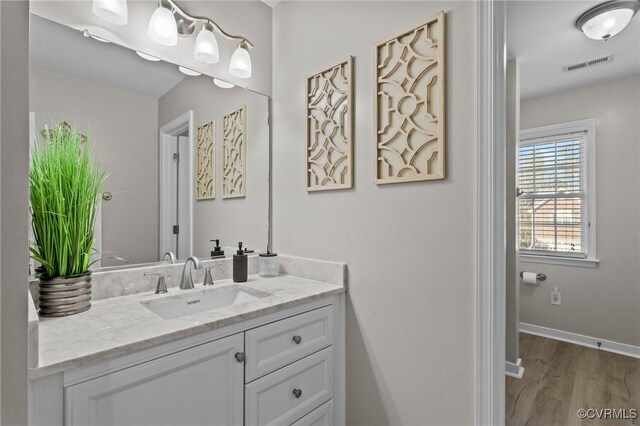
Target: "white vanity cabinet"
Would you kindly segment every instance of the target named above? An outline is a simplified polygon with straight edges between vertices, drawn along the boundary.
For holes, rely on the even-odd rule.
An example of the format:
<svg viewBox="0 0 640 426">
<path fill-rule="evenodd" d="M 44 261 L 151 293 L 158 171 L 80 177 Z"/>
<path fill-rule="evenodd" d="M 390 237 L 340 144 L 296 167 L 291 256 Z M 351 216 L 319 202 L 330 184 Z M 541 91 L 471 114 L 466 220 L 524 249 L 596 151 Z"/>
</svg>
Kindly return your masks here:
<svg viewBox="0 0 640 426">
<path fill-rule="evenodd" d="M 84 382 L 65 388 L 65 424 L 70 426 L 107 425 L 242 425 L 243 397 L 243 364 L 236 359 L 236 354 L 243 352 L 244 343 L 242 333 L 227 337 Z"/>
<path fill-rule="evenodd" d="M 30 381 L 30 425 L 248 425 L 336 425 L 344 423 L 344 315 L 343 295 L 338 295 L 248 320 L 223 328 L 68 371 Z"/>
</svg>

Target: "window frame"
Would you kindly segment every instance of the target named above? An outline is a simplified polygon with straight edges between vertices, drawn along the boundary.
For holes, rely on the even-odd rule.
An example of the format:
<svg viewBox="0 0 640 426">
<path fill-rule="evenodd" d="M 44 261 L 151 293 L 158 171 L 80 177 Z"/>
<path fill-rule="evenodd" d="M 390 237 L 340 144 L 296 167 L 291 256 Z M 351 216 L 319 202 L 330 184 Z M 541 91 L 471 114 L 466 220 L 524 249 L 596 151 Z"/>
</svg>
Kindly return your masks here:
<svg viewBox="0 0 640 426">
<path fill-rule="evenodd" d="M 584 199 L 584 208 L 586 220 L 585 251 L 586 257 L 578 257 L 565 254 L 559 254 L 530 251 L 520 252 L 519 211 L 519 204 L 516 198 L 516 248 L 520 261 L 584 267 L 596 267 L 599 261 L 596 254 L 596 139 L 595 118 L 573 121 L 526 129 L 520 131 L 516 151 L 516 180 L 518 184 L 520 175 L 519 166 L 519 147 L 528 143 L 532 139 L 551 137 L 569 133 L 585 132 L 584 141 L 584 148 L 585 152 L 583 168 L 585 176 Z"/>
</svg>

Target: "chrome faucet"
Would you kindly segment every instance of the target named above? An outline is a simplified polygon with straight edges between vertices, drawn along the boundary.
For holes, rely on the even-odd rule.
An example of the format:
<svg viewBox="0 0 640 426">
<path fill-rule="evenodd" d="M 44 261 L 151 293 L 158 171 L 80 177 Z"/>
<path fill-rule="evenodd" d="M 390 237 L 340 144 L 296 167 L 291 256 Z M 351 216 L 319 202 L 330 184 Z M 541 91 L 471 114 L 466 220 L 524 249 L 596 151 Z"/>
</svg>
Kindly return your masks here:
<svg viewBox="0 0 640 426">
<path fill-rule="evenodd" d="M 201 268 L 200 262 L 198 258 L 194 256 L 190 256 L 185 262 L 180 283 L 179 288 L 182 290 L 193 289 L 194 287 L 191 271 L 189 267 L 189 262 L 193 263 L 194 268 L 198 270 Z"/>
<path fill-rule="evenodd" d="M 167 251 L 163 256 L 162 260 L 167 260 L 167 256 L 170 263 L 175 264 L 176 262 L 176 258 L 175 254 L 171 251 Z"/>
</svg>

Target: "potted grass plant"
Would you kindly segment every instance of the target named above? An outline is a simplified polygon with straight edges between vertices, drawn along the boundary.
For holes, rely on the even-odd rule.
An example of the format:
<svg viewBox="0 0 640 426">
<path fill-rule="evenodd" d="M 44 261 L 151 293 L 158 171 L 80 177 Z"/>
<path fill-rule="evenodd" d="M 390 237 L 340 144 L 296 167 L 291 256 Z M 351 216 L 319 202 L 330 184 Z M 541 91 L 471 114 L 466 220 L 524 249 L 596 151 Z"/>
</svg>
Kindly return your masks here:
<svg viewBox="0 0 640 426">
<path fill-rule="evenodd" d="M 87 139 L 75 129 L 60 125 L 43 132 L 42 142 L 32 149 L 32 159 L 29 171 L 30 195 L 30 209 L 34 239 L 30 246 L 31 256 L 42 265 L 45 271 L 40 277 L 40 316 L 67 316 L 88 310 L 91 305 L 91 275 L 89 267 L 93 246 L 95 225 L 99 199 L 106 174 L 102 167 L 91 157 Z"/>
</svg>

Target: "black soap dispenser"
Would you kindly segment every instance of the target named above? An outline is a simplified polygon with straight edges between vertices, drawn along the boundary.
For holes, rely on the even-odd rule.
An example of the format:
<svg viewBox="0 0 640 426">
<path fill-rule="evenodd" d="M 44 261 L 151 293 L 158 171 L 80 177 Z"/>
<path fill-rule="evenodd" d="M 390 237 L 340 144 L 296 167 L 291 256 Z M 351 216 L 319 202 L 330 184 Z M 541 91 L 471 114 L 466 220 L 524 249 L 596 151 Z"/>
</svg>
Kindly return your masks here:
<svg viewBox="0 0 640 426">
<path fill-rule="evenodd" d="M 242 248 L 242 242 L 238 242 L 238 252 L 233 257 L 233 282 L 246 282 L 248 275 L 248 256 L 244 252 Z"/>
<path fill-rule="evenodd" d="M 215 240 L 210 240 L 211 242 L 215 242 L 215 245 L 214 250 L 211 251 L 211 258 L 224 257 L 224 252 L 219 245 L 219 239 L 213 239 Z"/>
</svg>

